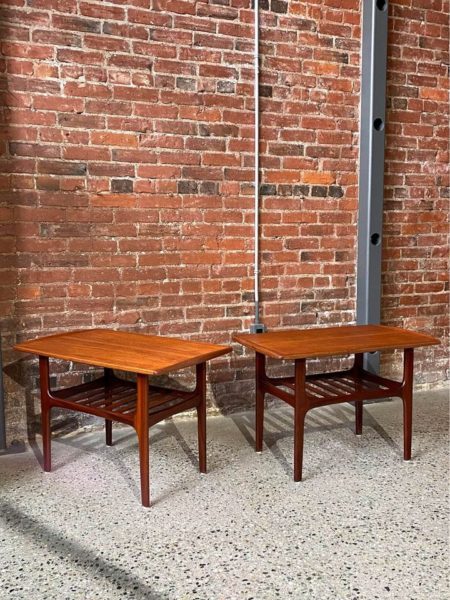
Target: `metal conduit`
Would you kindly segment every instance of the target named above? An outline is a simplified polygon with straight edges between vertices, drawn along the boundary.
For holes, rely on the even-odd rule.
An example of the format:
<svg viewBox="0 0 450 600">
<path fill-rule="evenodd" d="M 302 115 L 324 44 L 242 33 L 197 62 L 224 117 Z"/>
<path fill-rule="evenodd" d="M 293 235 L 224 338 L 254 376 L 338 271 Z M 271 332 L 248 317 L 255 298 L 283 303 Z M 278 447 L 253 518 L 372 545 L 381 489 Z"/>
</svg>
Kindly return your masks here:
<svg viewBox="0 0 450 600">
<path fill-rule="evenodd" d="M 356 315 L 358 324 L 379 324 L 381 315 L 381 274 L 383 219 L 384 186 L 385 130 L 386 85 L 388 24 L 388 0 L 363 0 L 363 7 L 361 102 L 360 135 L 359 198 L 358 233 L 357 282 Z M 378 372 L 380 360 L 379 353 L 365 354 L 364 361 L 365 368 L 374 373 Z"/>
</svg>

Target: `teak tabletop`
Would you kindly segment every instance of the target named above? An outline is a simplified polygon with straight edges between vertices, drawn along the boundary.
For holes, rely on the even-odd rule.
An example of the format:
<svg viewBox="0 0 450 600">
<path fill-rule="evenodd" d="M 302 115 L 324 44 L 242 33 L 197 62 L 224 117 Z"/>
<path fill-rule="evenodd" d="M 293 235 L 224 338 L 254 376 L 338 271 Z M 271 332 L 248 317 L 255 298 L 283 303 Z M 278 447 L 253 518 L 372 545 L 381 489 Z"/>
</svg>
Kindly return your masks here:
<svg viewBox="0 0 450 600">
<path fill-rule="evenodd" d="M 75 331 L 48 336 L 20 343 L 15 346 L 15 350 L 91 365 L 149 375 L 156 375 L 198 364 L 227 353 L 231 351 L 231 347 L 174 338 L 120 331 L 100 329 Z"/>
<path fill-rule="evenodd" d="M 267 356 L 280 359 L 298 359 L 364 353 L 391 349 L 408 348 L 439 344 L 439 340 L 429 335 L 414 332 L 398 328 L 378 325 L 350 325 L 300 330 L 287 330 L 256 334 L 235 334 L 232 339 L 241 344 Z"/>
</svg>

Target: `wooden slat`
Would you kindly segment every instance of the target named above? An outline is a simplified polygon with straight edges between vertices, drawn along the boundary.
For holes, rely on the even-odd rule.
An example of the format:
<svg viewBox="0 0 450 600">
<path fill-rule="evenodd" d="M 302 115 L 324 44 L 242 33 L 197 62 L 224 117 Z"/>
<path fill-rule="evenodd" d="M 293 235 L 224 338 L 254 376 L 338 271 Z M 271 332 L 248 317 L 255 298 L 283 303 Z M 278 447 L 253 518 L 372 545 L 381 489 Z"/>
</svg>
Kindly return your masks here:
<svg viewBox="0 0 450 600">
<path fill-rule="evenodd" d="M 113 412 L 104 408 L 98 409 L 72 402 L 66 399 L 62 400 L 56 397 L 53 397 L 51 403 L 52 405 L 75 411 L 93 415 L 99 417 L 117 421 L 132 425 L 133 423 L 133 416 L 119 412 Z"/>
<path fill-rule="evenodd" d="M 306 381 L 305 387 L 307 391 L 312 391 L 314 395 L 324 398 L 327 397 L 328 393 L 327 395 L 324 390 L 318 385 L 317 386 L 317 381 L 312 382 L 310 381 Z"/>
<path fill-rule="evenodd" d="M 361 376 L 364 380 L 368 380 L 377 384 L 385 386 L 386 388 L 390 388 L 397 383 L 398 386 L 402 385 L 401 384 L 380 376 L 375 374 L 370 373 L 364 370 L 361 372 Z"/>
<path fill-rule="evenodd" d="M 66 398 L 70 396 L 72 397 L 76 394 L 83 394 L 90 391 L 102 388 L 104 384 L 104 378 L 102 377 L 93 381 L 63 389 L 58 390 L 51 393 L 57 394 L 59 398 Z"/>
<path fill-rule="evenodd" d="M 334 380 L 327 379 L 329 380 L 316 379 L 314 384 L 318 385 L 327 392 L 327 396 L 328 395 L 336 396 L 341 394 L 340 393 L 333 384 L 336 381 Z"/>
<path fill-rule="evenodd" d="M 264 389 L 269 393 L 274 395 L 282 399 L 286 402 L 292 406 L 294 406 L 294 395 L 287 392 L 281 389 L 278 385 L 274 385 L 274 384 L 267 380 L 263 384 Z"/>
<path fill-rule="evenodd" d="M 305 388 L 305 392 L 308 397 L 319 399 L 323 399 L 324 397 L 317 389 L 308 386 L 308 382 L 306 382 Z"/>
</svg>

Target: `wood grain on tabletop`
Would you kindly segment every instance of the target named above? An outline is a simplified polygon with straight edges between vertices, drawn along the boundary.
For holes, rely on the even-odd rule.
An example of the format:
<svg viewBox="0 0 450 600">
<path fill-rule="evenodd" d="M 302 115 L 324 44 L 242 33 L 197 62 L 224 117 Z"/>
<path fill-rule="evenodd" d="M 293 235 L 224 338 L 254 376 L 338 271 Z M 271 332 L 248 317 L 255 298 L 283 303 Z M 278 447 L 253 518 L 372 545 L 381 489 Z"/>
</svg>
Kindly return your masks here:
<svg viewBox="0 0 450 600">
<path fill-rule="evenodd" d="M 14 349 L 24 352 L 92 365 L 137 373 L 153 375 L 171 371 L 200 363 L 221 355 L 231 352 L 231 347 L 175 338 L 104 329 L 90 329 L 92 330 L 73 331 L 39 338 L 17 344 Z"/>
<path fill-rule="evenodd" d="M 257 334 L 234 334 L 233 340 L 260 353 L 274 358 L 285 359 L 307 358 L 368 352 L 401 348 L 411 348 L 439 344 L 439 340 L 432 336 L 398 328 L 378 325 L 350 325 L 322 328 L 277 331 Z"/>
</svg>

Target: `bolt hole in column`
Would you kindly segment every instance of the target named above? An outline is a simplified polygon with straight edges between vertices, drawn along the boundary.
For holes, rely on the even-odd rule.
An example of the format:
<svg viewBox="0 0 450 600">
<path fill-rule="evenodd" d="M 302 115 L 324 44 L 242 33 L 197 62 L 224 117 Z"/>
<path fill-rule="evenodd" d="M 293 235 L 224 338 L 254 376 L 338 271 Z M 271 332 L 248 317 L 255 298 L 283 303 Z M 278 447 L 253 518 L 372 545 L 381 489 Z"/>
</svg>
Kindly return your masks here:
<svg viewBox="0 0 450 600">
<path fill-rule="evenodd" d="M 374 129 L 377 131 L 382 131 L 384 128 L 384 123 L 383 119 L 379 118 L 376 118 L 373 123 Z"/>
<path fill-rule="evenodd" d="M 379 246 L 381 242 L 381 237 L 379 233 L 373 233 L 371 236 L 370 241 L 371 239 L 371 244 L 375 246 Z"/>
<path fill-rule="evenodd" d="M 381 11 L 386 11 L 387 9 L 387 0 L 377 0 L 376 3 L 377 9 Z"/>
</svg>

